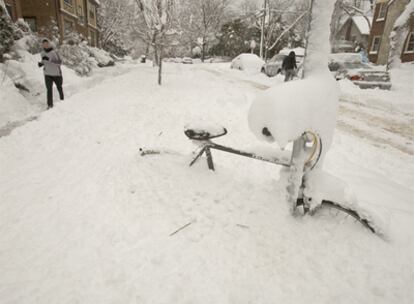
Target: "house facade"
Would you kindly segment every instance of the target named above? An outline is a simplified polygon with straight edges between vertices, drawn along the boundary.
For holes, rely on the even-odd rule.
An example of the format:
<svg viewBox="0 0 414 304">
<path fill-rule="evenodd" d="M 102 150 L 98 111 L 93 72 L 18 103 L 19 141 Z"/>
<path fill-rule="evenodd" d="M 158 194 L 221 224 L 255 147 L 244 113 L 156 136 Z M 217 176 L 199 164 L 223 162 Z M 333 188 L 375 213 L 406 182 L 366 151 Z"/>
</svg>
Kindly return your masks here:
<svg viewBox="0 0 414 304">
<path fill-rule="evenodd" d="M 403 53 L 401 57 L 402 62 L 413 62 L 414 60 L 414 16 L 412 15 L 409 20 L 409 32 L 405 41 Z"/>
<path fill-rule="evenodd" d="M 390 50 L 390 37 L 392 30 L 393 32 L 395 22 L 402 13 L 410 0 L 377 0 L 375 8 L 369 43 L 369 58 L 371 62 L 383 65 L 387 64 Z M 414 61 L 414 38 L 412 33 L 413 31 L 413 20 L 411 20 L 411 30 L 408 36 L 401 58 L 403 62 Z"/>
<path fill-rule="evenodd" d="M 353 52 L 356 46 L 361 46 L 366 49 L 368 46 L 370 34 L 370 25 L 372 22 L 372 18 L 368 17 L 366 18 L 362 16 L 352 16 L 347 19 L 342 26 L 336 35 L 335 39 L 338 41 L 346 42 L 354 47 L 349 51 Z"/>
<path fill-rule="evenodd" d="M 4 1 L 6 9 L 9 15 L 14 22 L 18 20 L 16 19 L 22 18 L 22 16 L 21 5 L 20 0 L 6 0 Z"/>
<path fill-rule="evenodd" d="M 23 18 L 29 25 L 33 31 L 42 34 L 42 28 L 50 26 L 52 19 L 56 22 L 59 28 L 60 35 L 64 38 L 69 33 L 75 31 L 82 35 L 84 38 L 88 39 L 89 44 L 93 46 L 98 46 L 97 10 L 99 5 L 99 0 L 20 0 L 21 4 L 21 13 Z"/>
</svg>

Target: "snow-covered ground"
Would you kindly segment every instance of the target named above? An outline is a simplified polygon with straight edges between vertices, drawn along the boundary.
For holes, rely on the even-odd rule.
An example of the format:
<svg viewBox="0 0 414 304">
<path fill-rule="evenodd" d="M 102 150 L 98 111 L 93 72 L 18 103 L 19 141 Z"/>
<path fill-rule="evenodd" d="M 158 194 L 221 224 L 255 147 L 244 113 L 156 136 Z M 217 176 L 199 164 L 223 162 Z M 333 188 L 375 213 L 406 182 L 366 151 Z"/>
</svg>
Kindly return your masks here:
<svg viewBox="0 0 414 304">
<path fill-rule="evenodd" d="M 137 65 L 129 73 L 108 78 L 88 89 L 75 93 L 52 110 L 43 113 L 35 120 L 15 129 L 0 140 L 0 303 L 348 303 L 412 303 L 414 299 L 414 203 L 414 155 L 413 114 L 407 101 L 412 97 L 406 87 L 388 92 L 373 90 L 362 91 L 343 81 L 339 119 L 333 145 L 325 161 L 325 170 L 348 183 L 363 207 L 377 214 L 386 230 L 384 239 L 374 235 L 353 220 L 334 213 L 319 214 L 313 217 L 295 218 L 290 215 L 283 187 L 278 183 L 280 168 L 256 161 L 215 153 L 216 172 L 207 171 L 204 161 L 191 168 L 188 164 L 196 147 L 183 135 L 183 127 L 190 122 L 202 120 L 226 126 L 230 133 L 218 142 L 240 148 L 263 146 L 249 130 L 246 117 L 252 101 L 258 93 L 283 81 L 279 78 L 269 79 L 262 75 L 251 75 L 229 70 L 229 64 L 195 65 L 165 64 L 165 86 L 156 86 L 156 70 L 146 65 Z M 164 152 L 159 155 L 140 156 L 139 148 L 158 149 Z"/>
<path fill-rule="evenodd" d="M 10 60 L 0 64 L 0 137 L 9 134 L 14 128 L 34 119 L 46 108 L 46 93 L 42 70 L 37 65 L 40 58 L 40 54 L 33 55 L 23 50 L 19 50 L 20 60 Z M 67 98 L 82 91 L 86 90 L 100 83 L 105 79 L 125 73 L 131 70 L 135 65 L 133 61 L 128 61 L 123 63 L 118 62 L 116 66 L 102 69 L 96 67 L 90 77 L 82 77 L 77 75 L 72 69 L 62 66 L 64 78 L 64 91 Z M 55 89 L 54 96 L 55 102 L 59 102 L 57 90 Z M 25 87 L 19 89 L 15 87 L 16 83 Z"/>
</svg>

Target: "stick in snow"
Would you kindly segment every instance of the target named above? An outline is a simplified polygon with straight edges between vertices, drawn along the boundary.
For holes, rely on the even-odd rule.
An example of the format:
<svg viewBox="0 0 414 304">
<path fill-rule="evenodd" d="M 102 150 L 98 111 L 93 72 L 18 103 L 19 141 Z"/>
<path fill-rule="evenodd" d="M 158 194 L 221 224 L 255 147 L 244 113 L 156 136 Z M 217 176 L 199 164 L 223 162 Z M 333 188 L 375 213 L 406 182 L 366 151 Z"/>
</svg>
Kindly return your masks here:
<svg viewBox="0 0 414 304">
<path fill-rule="evenodd" d="M 192 222 L 190 222 L 185 225 L 181 227 L 172 233 L 171 232 L 170 237 L 173 236 L 182 230 L 186 228 L 192 224 Z"/>
</svg>

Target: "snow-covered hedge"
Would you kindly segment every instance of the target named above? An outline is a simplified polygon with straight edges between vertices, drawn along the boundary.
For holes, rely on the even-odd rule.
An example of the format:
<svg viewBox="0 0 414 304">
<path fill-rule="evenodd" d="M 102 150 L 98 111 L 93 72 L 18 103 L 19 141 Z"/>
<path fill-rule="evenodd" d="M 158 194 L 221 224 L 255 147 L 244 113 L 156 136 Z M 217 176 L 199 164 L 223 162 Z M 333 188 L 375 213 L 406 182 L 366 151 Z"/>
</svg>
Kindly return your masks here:
<svg viewBox="0 0 414 304">
<path fill-rule="evenodd" d="M 16 29 L 13 23 L 5 12 L 2 6 L 0 6 L 0 62 L 4 62 L 4 55 L 10 52 L 16 38 L 16 33 L 17 35 Z"/>
<path fill-rule="evenodd" d="M 113 66 L 115 63 L 109 53 L 102 49 L 100 49 L 93 47 L 89 47 L 89 51 L 91 56 L 96 60 L 99 67 L 104 67 Z"/>
<path fill-rule="evenodd" d="M 95 67 L 100 67 L 113 66 L 114 62 L 109 53 L 101 49 L 96 48 L 88 46 L 87 42 L 83 40 L 79 35 L 73 34 L 67 38 L 59 48 L 59 53 L 61 56 L 64 64 L 73 69 L 81 76 L 89 76 Z"/>
</svg>

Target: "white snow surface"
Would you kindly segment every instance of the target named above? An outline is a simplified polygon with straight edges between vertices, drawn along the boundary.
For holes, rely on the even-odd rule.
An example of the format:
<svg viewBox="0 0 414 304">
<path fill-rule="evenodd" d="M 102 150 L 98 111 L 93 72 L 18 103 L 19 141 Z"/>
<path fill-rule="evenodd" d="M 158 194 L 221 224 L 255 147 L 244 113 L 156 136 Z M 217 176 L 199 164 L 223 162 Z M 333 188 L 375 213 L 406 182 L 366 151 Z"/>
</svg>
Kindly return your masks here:
<svg viewBox="0 0 414 304">
<path fill-rule="evenodd" d="M 228 69 L 228 64 L 197 64 L 190 66 L 165 63 L 164 87 L 156 84 L 157 70 L 148 65 L 137 65 L 127 74 L 114 76 L 111 69 L 103 69 L 106 80 L 72 94 L 63 102 L 0 140 L 0 303 L 156 303 L 412 303 L 414 270 L 413 187 L 414 157 L 412 125 L 413 113 L 406 111 L 406 104 L 394 100 L 399 96 L 408 100 L 408 89 L 396 88 L 392 91 L 362 90 L 341 83 L 341 100 L 336 134 L 325 162 L 325 170 L 334 177 L 349 184 L 352 195 L 368 212 L 375 212 L 381 217 L 388 231 L 387 240 L 379 238 L 348 218 L 329 212 L 303 218 L 293 218 L 289 213 L 284 185 L 280 184 L 280 168 L 273 165 L 213 152 L 217 172 L 209 172 L 204 161 L 188 168 L 195 146 L 183 135 L 183 125 L 197 117 L 224 125 L 230 133 L 218 142 L 237 148 L 251 148 L 259 143 L 246 122 L 253 99 L 268 86 L 281 84 L 281 78 L 266 78 L 262 75 L 252 76 Z M 159 149 L 163 154 L 140 157 L 140 147 Z M 401 72 L 400 80 L 409 82 L 408 73 Z M 192 223 L 174 235 L 170 235 L 188 223 Z"/>
<path fill-rule="evenodd" d="M 0 81 L 0 135 L 12 125 L 29 119 L 33 119 L 46 108 L 46 98 L 43 71 L 36 65 L 40 59 L 40 54 L 33 55 L 21 49 L 17 50 L 20 58 L 17 60 L 9 60 L 4 63 L 0 63 L 0 71 L 2 78 Z M 114 76 L 128 72 L 135 64 L 131 61 L 123 63 L 118 63 L 117 66 L 109 68 L 108 70 L 97 68 L 93 71 L 92 75 L 88 77 L 79 77 L 73 70 L 62 65 L 62 70 L 64 82 L 63 85 L 65 96 L 68 97 L 81 91 L 89 89 L 98 84 L 108 77 Z M 21 84 L 30 91 L 15 88 L 15 84 Z M 54 99 L 56 103 L 59 103 L 58 93 L 55 88 L 54 93 Z"/>
</svg>

